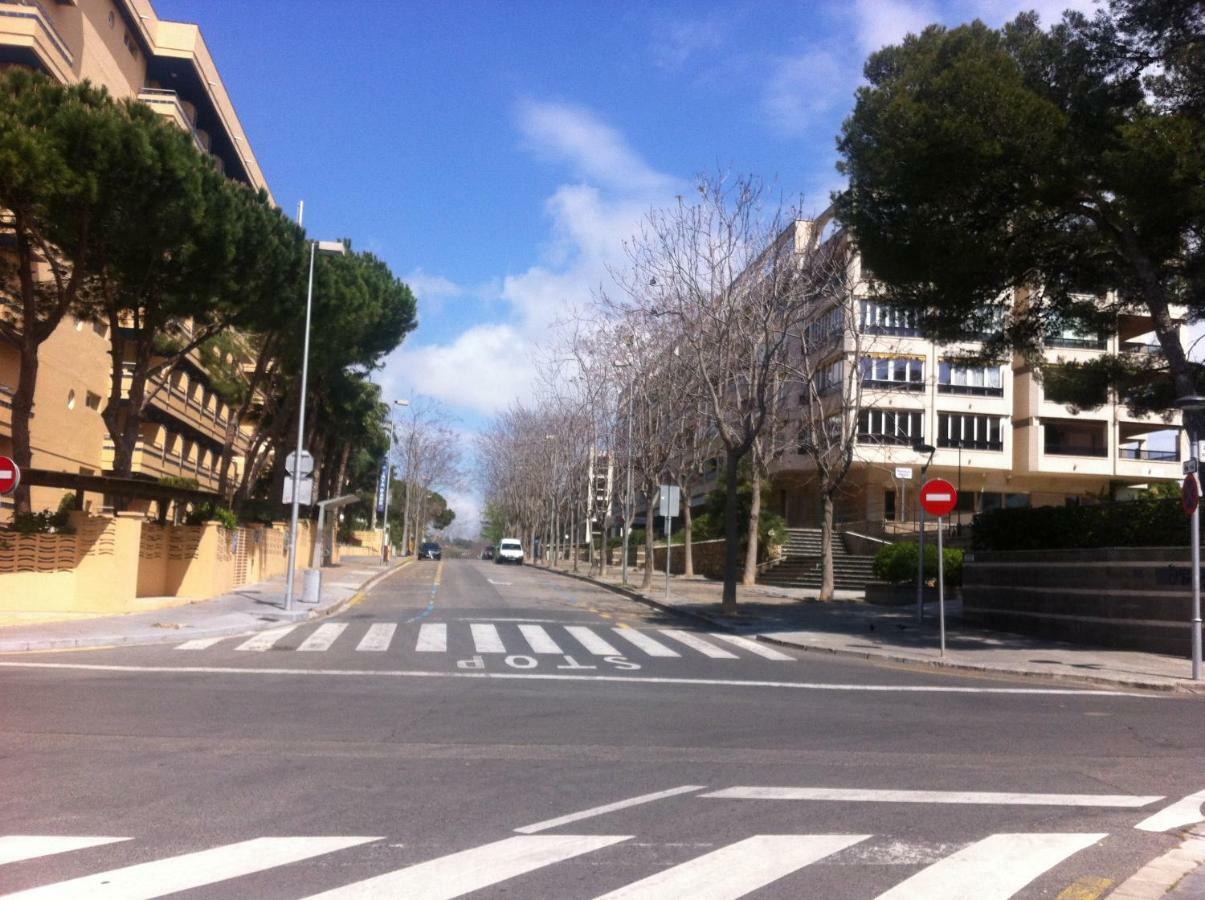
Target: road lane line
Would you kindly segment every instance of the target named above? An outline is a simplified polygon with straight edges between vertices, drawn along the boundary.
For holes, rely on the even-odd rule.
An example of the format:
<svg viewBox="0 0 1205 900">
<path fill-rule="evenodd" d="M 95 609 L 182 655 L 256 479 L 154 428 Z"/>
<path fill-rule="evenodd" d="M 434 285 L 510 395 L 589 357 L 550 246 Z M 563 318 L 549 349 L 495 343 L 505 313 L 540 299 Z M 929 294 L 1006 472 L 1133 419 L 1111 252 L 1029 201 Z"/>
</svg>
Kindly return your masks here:
<svg viewBox="0 0 1205 900">
<path fill-rule="evenodd" d="M 562 650 L 542 626 L 534 624 L 521 624 L 517 627 L 535 654 L 563 654 Z"/>
<path fill-rule="evenodd" d="M 1205 789 L 1185 797 L 1137 824 L 1134 828 L 1145 831 L 1160 832 L 1205 821 Z"/>
<path fill-rule="evenodd" d="M 397 625 L 393 623 L 375 623 L 370 625 L 368 630 L 355 649 L 359 652 L 386 652 L 391 644 Z"/>
<path fill-rule="evenodd" d="M 21 835 L 0 836 L 0 865 L 28 860 L 66 852 L 130 840 L 124 837 Z"/>
<path fill-rule="evenodd" d="M 322 625 L 299 646 L 298 651 L 317 652 L 328 651 L 332 644 L 347 627 L 347 623 L 327 623 Z"/>
<path fill-rule="evenodd" d="M 737 655 L 716 646 L 700 638 L 692 633 L 676 629 L 659 629 L 661 633 L 711 658 L 722 659 L 739 659 Z"/>
<path fill-rule="evenodd" d="M 415 648 L 416 652 L 447 652 L 447 627 L 445 623 L 425 623 L 420 626 L 417 643 Z"/>
<path fill-rule="evenodd" d="M 380 839 L 376 837 L 273 837 L 255 839 L 103 872 L 8 895 L 7 900 L 56 900 L 86 896 L 92 900 L 111 898 L 115 900 L 144 900 L 213 884 Z"/>
<path fill-rule="evenodd" d="M 187 641 L 175 647 L 176 650 L 201 650 L 206 649 L 230 637 L 230 635 L 215 637 L 203 638 Z"/>
<path fill-rule="evenodd" d="M 474 623 L 470 627 L 476 651 L 480 654 L 489 653 L 497 653 L 502 654 L 506 653 L 505 647 L 495 626 L 490 624 Z"/>
<path fill-rule="evenodd" d="M 1111 690 L 1059 688 L 1007 688 L 935 685 L 859 684 L 650 676 L 600 675 L 579 675 L 543 673 L 466 671 L 445 672 L 417 670 L 393 670 L 271 667 L 267 666 L 200 666 L 170 665 L 150 666 L 33 662 L 0 660 L 0 668 L 17 669 L 53 669 L 134 674 L 138 673 L 267 676 L 293 675 L 304 676 L 383 678 L 429 678 L 592 682 L 631 685 L 652 684 L 712 687 L 780 688 L 785 689 L 850 693 L 965 694 L 1133 699 L 1160 701 L 1175 698 L 1173 694 Z"/>
<path fill-rule="evenodd" d="M 290 625 L 261 632 L 233 649 L 240 651 L 264 652 L 271 649 L 276 642 L 294 630 L 297 625 Z"/>
<path fill-rule="evenodd" d="M 347 898 L 379 898 L 390 900 L 403 897 L 407 900 L 449 900 L 570 858 L 628 840 L 631 836 L 540 835 L 508 838 L 387 873 L 312 896 L 307 900 L 333 900 Z"/>
<path fill-rule="evenodd" d="M 643 633 L 634 629 L 617 627 L 611 630 L 649 655 L 655 657 L 680 657 L 680 654 Z"/>
<path fill-rule="evenodd" d="M 589 628 L 582 626 L 565 626 L 565 630 L 579 642 L 590 653 L 597 656 L 622 656 L 623 654 L 616 648 Z"/>
<path fill-rule="evenodd" d="M 756 835 L 703 855 L 601 896 L 596 900 L 660 900 L 667 897 L 688 897 L 692 900 L 736 900 L 797 870 L 867 839 L 871 835 Z"/>
<path fill-rule="evenodd" d="M 726 641 L 747 651 L 771 660 L 780 661 L 794 661 L 794 658 L 762 643 L 736 635 L 721 633 L 711 633 L 711 637 Z"/>
<path fill-rule="evenodd" d="M 877 900 L 963 900 L 969 896 L 979 900 L 1007 900 L 1043 873 L 1073 855 L 1107 837 L 1107 833 L 1026 833 L 1022 834 L 995 834 L 977 842 L 926 868 L 878 897 Z"/>
<path fill-rule="evenodd" d="M 514 829 L 517 833 L 532 834 L 608 813 L 652 802 L 674 796 L 694 792 L 705 789 L 704 785 L 684 785 L 677 787 L 610 803 Z"/>
<path fill-rule="evenodd" d="M 939 791 L 845 788 L 783 787 L 761 787 L 737 786 L 700 795 L 706 798 L 757 800 L 793 800 L 896 803 L 1011 805 L 1137 808 L 1162 800 L 1162 796 L 991 792 L 961 791 Z"/>
</svg>

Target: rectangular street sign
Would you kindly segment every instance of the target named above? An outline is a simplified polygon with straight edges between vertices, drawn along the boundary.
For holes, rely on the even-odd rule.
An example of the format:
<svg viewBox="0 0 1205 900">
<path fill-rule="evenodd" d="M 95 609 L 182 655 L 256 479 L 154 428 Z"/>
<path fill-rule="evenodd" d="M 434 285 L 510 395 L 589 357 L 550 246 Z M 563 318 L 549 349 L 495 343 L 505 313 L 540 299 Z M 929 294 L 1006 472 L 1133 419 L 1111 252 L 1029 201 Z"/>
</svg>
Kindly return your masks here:
<svg viewBox="0 0 1205 900">
<path fill-rule="evenodd" d="M 680 496 L 680 488 L 675 485 L 659 485 L 659 515 L 663 517 L 670 517 L 675 518 L 679 516 Z"/>
<path fill-rule="evenodd" d="M 1199 473 L 1199 460 L 1195 457 L 1190 457 L 1183 462 L 1183 474 L 1187 475 Z"/>
<path fill-rule="evenodd" d="M 385 509 L 386 495 L 388 476 L 388 462 L 382 464 L 379 474 L 376 499 L 376 510 L 378 514 L 384 513 Z"/>
<path fill-rule="evenodd" d="M 312 478 L 303 478 L 296 482 L 298 486 L 298 503 L 302 505 L 312 505 L 314 482 Z M 285 476 L 282 503 L 289 504 L 293 502 L 294 485 L 295 481 L 291 476 Z"/>
<path fill-rule="evenodd" d="M 902 480 L 911 480 L 913 476 L 913 469 L 910 467 L 895 467 L 895 478 Z"/>
</svg>

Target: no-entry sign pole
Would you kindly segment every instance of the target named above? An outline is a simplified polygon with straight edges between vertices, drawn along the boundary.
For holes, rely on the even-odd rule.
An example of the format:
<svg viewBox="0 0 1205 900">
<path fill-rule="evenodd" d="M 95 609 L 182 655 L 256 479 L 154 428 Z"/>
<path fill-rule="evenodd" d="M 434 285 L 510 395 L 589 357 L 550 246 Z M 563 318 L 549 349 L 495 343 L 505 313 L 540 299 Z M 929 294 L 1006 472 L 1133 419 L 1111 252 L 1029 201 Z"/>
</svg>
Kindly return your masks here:
<svg viewBox="0 0 1205 900">
<path fill-rule="evenodd" d="M 1191 630 L 1192 680 L 1200 680 L 1202 656 L 1201 633 L 1200 570 L 1200 512 L 1199 507 L 1201 491 L 1197 473 L 1198 463 L 1194 448 L 1194 456 L 1185 463 L 1186 474 L 1182 486 L 1182 501 L 1184 509 L 1191 517 L 1190 535 L 1191 547 L 1192 618 Z"/>
<path fill-rule="evenodd" d="M 922 486 L 920 494 L 922 509 L 937 518 L 937 558 L 938 570 L 937 574 L 939 623 L 940 655 L 944 658 L 946 641 L 945 634 L 944 599 L 944 566 L 943 529 L 944 519 L 957 505 L 958 493 L 955 487 L 945 479 L 932 479 Z"/>
</svg>

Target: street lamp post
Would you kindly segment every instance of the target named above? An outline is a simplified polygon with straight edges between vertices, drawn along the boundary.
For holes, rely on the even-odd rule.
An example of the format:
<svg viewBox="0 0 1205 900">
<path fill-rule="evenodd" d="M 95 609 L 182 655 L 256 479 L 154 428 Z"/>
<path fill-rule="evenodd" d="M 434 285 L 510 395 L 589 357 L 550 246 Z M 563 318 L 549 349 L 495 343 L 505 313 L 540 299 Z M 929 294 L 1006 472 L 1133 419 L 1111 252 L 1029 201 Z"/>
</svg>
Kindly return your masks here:
<svg viewBox="0 0 1205 900">
<path fill-rule="evenodd" d="M 624 503 L 624 527 L 623 540 L 622 573 L 621 580 L 624 585 L 628 585 L 629 544 L 631 520 L 633 514 L 631 493 L 632 485 L 632 454 L 631 450 L 632 428 L 633 397 L 634 385 L 633 378 L 629 375 L 628 384 L 628 392 L 627 441 L 625 445 L 626 467 Z M 613 364 L 618 368 L 630 368 L 631 364 L 627 361 L 619 360 Z"/>
<path fill-rule="evenodd" d="M 293 478 L 288 566 L 284 610 L 291 611 L 293 606 L 299 511 L 300 460 L 303 454 L 310 339 L 315 258 L 317 253 L 344 255 L 347 249 L 342 242 L 311 240 L 310 245 L 310 256 L 303 345 L 303 361 L 300 388 L 300 398 L 295 459 L 299 468 Z"/>
<path fill-rule="evenodd" d="M 384 508 L 381 525 L 381 550 L 383 563 L 388 561 L 388 540 L 390 536 L 389 521 L 389 514 L 391 498 L 392 463 L 396 437 L 395 428 L 392 416 L 392 410 L 390 410 L 389 423 L 389 445 L 385 462 L 385 485 Z M 394 405 L 404 407 L 409 405 L 409 400 L 394 400 Z M 407 490 L 407 502 L 409 492 Z"/>
<path fill-rule="evenodd" d="M 1202 652 L 1202 630 L 1200 570 L 1200 514 L 1198 505 L 1192 512 L 1190 534 L 1191 543 L 1192 589 L 1191 631 L 1192 676 L 1193 680 L 1201 680 Z M 1174 405 L 1184 413 L 1184 424 L 1189 433 L 1191 459 L 1198 459 L 1199 435 L 1196 428 L 1197 418 L 1205 409 L 1205 396 L 1191 395 L 1177 398 Z"/>
<path fill-rule="evenodd" d="M 919 487 L 917 491 L 918 506 L 920 506 L 918 544 L 917 608 L 917 622 L 923 621 L 924 559 L 925 521 L 925 512 L 923 504 L 919 503 L 921 491 Z M 928 454 L 928 458 L 922 466 L 920 474 L 921 487 L 923 487 L 924 477 L 931 463 L 936 447 L 919 442 L 913 445 L 914 452 Z"/>
</svg>

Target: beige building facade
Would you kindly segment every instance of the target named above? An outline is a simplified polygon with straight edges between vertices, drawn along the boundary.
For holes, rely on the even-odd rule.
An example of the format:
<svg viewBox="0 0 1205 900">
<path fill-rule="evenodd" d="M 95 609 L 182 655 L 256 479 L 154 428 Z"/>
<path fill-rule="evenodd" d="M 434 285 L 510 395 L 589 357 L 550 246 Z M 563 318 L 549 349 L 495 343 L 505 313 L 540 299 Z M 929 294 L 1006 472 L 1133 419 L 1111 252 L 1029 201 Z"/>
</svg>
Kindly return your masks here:
<svg viewBox="0 0 1205 900">
<path fill-rule="evenodd" d="M 87 81 L 105 87 L 115 98 L 136 98 L 183 128 L 227 176 L 266 191 L 267 184 L 215 64 L 197 25 L 161 20 L 148 0 L 0 0 L 0 67 L 21 66 L 37 70 L 65 84 Z M 34 468 L 90 475 L 103 474 L 112 462 L 112 447 L 101 414 L 110 394 L 111 344 L 107 326 L 67 319 L 41 347 L 32 431 Z M 194 479 L 203 489 L 214 490 L 218 481 L 217 467 L 232 410 L 213 390 L 199 355 L 194 353 L 173 374 L 148 409 L 135 455 L 134 474 L 150 479 L 172 476 Z M 0 344 L 0 454 L 11 450 L 11 397 L 20 367 L 16 349 Z M 56 508 L 63 492 L 59 489 L 34 487 L 32 509 Z M 84 507 L 96 513 L 107 503 L 101 494 L 87 494 Z M 239 427 L 235 445 L 245 442 L 248 429 Z M 3 498 L 1 516 L 9 515 L 11 498 Z"/>
</svg>

